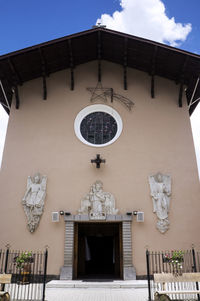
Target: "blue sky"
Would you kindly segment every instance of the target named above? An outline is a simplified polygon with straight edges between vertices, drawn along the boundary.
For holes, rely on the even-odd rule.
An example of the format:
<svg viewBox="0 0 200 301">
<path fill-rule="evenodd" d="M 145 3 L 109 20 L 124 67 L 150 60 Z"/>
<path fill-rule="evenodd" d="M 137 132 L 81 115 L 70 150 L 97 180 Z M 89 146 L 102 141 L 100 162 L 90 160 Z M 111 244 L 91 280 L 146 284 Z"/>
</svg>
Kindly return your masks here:
<svg viewBox="0 0 200 301">
<path fill-rule="evenodd" d="M 119 0 L 103 0 L 99 1 L 91 0 L 78 0 L 73 1 L 63 0 L 28 0 L 20 0 L 16 1 L 12 0 L 0 0 L 1 9 L 0 12 L 0 34 L 1 38 L 0 55 L 53 39 L 81 31 L 89 29 L 95 24 L 97 20 L 104 13 L 112 15 L 116 10 L 123 11 Z M 192 29 L 186 40 L 178 47 L 186 50 L 200 54 L 200 23 L 199 18 L 200 4 L 200 0 L 162 0 L 165 7 L 166 15 L 170 18 L 174 17 L 177 24 L 178 23 L 186 24 L 191 23 Z M 144 0 L 141 0 L 140 3 L 144 2 L 144 5 L 147 5 Z M 129 0 L 130 3 L 136 0 Z"/>
<path fill-rule="evenodd" d="M 1 38 L 0 49 L 0 55 L 4 54 L 74 33 L 92 28 L 92 26 L 96 24 L 97 20 L 104 24 L 109 28 L 121 31 L 171 45 L 200 55 L 200 0 L 114 0 L 76 0 L 72 1 L 66 0 L 16 0 L 0 0 L 0 34 Z M 196 131 L 195 138 L 195 143 L 199 158 L 199 171 L 200 169 L 200 108 L 193 117 L 193 131 Z M 7 118 L 0 108 L 0 158 L 4 138 Z"/>
<path fill-rule="evenodd" d="M 115 10 L 120 9 L 119 1 L 111 0 L 103 0 L 99 1 L 91 0 L 73 0 L 75 1 L 61 0 L 56 1 L 54 0 L 25 0 L 9 0 L 3 1 L 1 0 L 0 23 L 0 34 L 4 41 L 0 47 L 1 54 L 33 45 L 50 40 L 81 31 L 89 29 L 96 23 L 97 18 L 99 18 L 102 13 L 113 13 Z"/>
<path fill-rule="evenodd" d="M 192 24 L 192 30 L 190 34 L 188 36 L 186 40 L 179 48 L 195 53 L 200 54 L 200 22 L 199 18 L 200 6 L 200 1 L 198 0 L 165 0 L 163 1 L 166 6 L 166 12 L 169 17 L 175 17 L 176 21 L 179 22 L 184 23 L 188 23 L 188 22 Z"/>
</svg>

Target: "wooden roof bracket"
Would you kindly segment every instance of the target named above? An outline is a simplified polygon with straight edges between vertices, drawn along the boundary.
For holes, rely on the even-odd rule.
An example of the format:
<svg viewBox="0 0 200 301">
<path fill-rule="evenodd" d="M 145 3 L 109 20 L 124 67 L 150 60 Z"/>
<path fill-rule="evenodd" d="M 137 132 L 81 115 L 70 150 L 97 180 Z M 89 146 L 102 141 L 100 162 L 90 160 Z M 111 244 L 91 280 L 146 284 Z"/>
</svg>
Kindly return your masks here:
<svg viewBox="0 0 200 301">
<path fill-rule="evenodd" d="M 102 78 L 101 69 L 101 50 L 102 52 L 101 46 L 102 48 L 101 41 L 101 31 L 98 31 L 98 41 L 97 48 L 98 64 L 98 82 L 101 82 L 101 76 Z"/>
<path fill-rule="evenodd" d="M 46 76 L 44 70 L 43 72 L 43 76 L 42 74 L 43 80 L 43 100 L 46 100 L 47 98 L 47 91 Z"/>
<path fill-rule="evenodd" d="M 15 108 L 18 109 L 19 109 L 20 105 L 20 102 L 18 88 L 18 83 L 21 87 L 23 83 L 19 74 L 17 71 L 15 66 L 11 58 L 8 58 L 8 63 L 10 68 L 12 72 L 12 82 L 14 83 L 13 86 L 13 92 L 15 95 L 15 100 L 16 100 L 15 104 Z"/>
<path fill-rule="evenodd" d="M 14 89 L 15 97 L 15 101 L 16 99 L 15 105 L 16 109 L 19 109 L 20 105 L 20 101 L 19 96 L 18 87 L 16 84 L 13 89 Z"/>
<path fill-rule="evenodd" d="M 151 74 L 151 98 L 155 98 L 155 81 L 154 74 Z"/>
<path fill-rule="evenodd" d="M 180 74 L 179 81 L 180 85 L 179 92 L 179 96 L 178 103 L 179 107 L 182 107 L 182 97 L 183 93 L 184 79 L 184 75 L 186 67 L 188 60 L 188 55 L 186 55 L 184 61 L 184 62 L 181 69 Z"/>
<path fill-rule="evenodd" d="M 41 48 L 38 49 L 39 51 L 41 62 L 42 71 L 43 85 L 43 100 L 46 100 L 47 98 L 47 89 L 46 78 L 47 74 L 46 69 L 46 64 L 43 53 Z"/>
<path fill-rule="evenodd" d="M 74 61 L 73 57 L 72 46 L 71 39 L 68 40 L 69 53 L 70 69 L 70 76 L 71 82 L 70 89 L 73 90 L 74 90 Z"/>
<path fill-rule="evenodd" d="M 156 65 L 157 48 L 158 48 L 156 45 L 154 48 L 153 58 L 152 59 L 151 74 L 151 98 L 155 98 L 155 81 Z"/>
<path fill-rule="evenodd" d="M 10 69 L 11 69 L 14 80 L 16 82 L 21 86 L 23 85 L 23 83 L 19 74 L 17 71 L 15 66 L 11 58 L 8 58 L 8 62 Z"/>
<path fill-rule="evenodd" d="M 124 62 L 123 67 L 124 67 L 123 71 L 124 83 L 124 90 L 127 90 L 127 48 L 128 40 L 126 36 L 124 39 Z"/>
<path fill-rule="evenodd" d="M 182 107 L 182 100 L 183 90 L 184 78 L 181 79 L 181 80 L 179 92 L 179 100 L 178 101 L 179 107 Z"/>
</svg>

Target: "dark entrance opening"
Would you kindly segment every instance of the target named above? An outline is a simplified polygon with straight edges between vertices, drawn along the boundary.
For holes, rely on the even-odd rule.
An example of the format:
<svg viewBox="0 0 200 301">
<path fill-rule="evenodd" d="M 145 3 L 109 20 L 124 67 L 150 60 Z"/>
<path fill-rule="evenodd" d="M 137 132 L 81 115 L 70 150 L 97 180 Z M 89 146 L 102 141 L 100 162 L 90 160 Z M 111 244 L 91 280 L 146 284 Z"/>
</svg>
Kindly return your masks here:
<svg viewBox="0 0 200 301">
<path fill-rule="evenodd" d="M 88 280 L 97 279 L 122 279 L 122 257 L 121 234 L 121 223 L 97 223 L 92 222 L 88 223 L 75 223 L 75 245 L 74 278 L 77 279 L 90 279 Z"/>
</svg>

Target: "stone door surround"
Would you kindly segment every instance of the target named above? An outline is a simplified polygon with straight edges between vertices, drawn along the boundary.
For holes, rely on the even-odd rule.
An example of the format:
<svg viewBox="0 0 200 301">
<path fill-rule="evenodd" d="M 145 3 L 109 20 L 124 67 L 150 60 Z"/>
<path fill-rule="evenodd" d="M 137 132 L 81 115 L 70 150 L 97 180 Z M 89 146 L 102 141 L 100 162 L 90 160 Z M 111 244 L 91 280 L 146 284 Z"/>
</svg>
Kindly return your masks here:
<svg viewBox="0 0 200 301">
<path fill-rule="evenodd" d="M 122 246 L 123 252 L 123 280 L 132 280 L 136 279 L 136 273 L 132 263 L 132 216 L 124 215 L 107 215 L 105 220 L 102 221 L 102 223 L 111 222 L 122 222 Z M 73 280 L 73 272 L 74 250 L 74 228 L 75 223 L 80 222 L 80 223 L 85 222 L 90 222 L 94 223 L 95 221 L 89 219 L 88 215 L 64 215 L 65 227 L 65 233 L 64 256 L 64 265 L 61 269 L 60 278 L 62 280 Z M 97 220 L 98 224 L 101 221 Z"/>
</svg>

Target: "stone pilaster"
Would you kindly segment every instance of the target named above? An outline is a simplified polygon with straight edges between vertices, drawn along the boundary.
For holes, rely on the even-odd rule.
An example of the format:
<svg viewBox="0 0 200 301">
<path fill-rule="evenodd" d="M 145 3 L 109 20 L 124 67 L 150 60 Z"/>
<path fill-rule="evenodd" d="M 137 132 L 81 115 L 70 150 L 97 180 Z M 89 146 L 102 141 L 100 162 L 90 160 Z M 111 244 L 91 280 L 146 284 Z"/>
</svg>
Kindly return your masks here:
<svg viewBox="0 0 200 301">
<path fill-rule="evenodd" d="M 74 243 L 74 221 L 72 216 L 71 219 L 65 220 L 65 237 L 64 256 L 64 265 L 61 269 L 60 279 L 63 280 L 71 280 L 73 276 L 73 261 Z"/>
<path fill-rule="evenodd" d="M 130 220 L 127 219 L 122 222 L 122 231 L 123 249 L 123 274 L 124 280 L 131 280 L 136 279 L 136 272 L 134 266 L 133 268 L 132 259 L 132 219 Z"/>
</svg>

